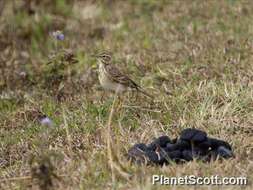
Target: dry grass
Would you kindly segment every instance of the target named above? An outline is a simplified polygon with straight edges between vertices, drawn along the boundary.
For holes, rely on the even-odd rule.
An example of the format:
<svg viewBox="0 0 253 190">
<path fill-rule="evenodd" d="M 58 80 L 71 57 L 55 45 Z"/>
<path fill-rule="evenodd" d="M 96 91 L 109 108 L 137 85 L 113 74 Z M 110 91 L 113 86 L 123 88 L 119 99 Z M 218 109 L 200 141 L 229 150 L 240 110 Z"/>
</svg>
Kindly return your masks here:
<svg viewBox="0 0 253 190">
<path fill-rule="evenodd" d="M 51 167 L 53 185 L 45 188 L 66 189 L 166 189 L 170 187 L 151 186 L 151 175 L 156 174 L 163 174 L 167 176 L 182 176 L 187 175 L 208 176 L 213 175 L 228 176 L 247 176 L 249 183 L 246 188 L 251 189 L 253 177 L 253 121 L 253 63 L 253 5 L 252 1 L 235 1 L 231 0 L 215 1 L 159 1 L 145 0 L 115 1 L 111 0 L 101 1 L 78 1 L 56 0 L 53 4 L 50 0 L 41 1 L 32 1 L 24 6 L 21 0 L 13 1 L 4 1 L 0 6 L 1 13 L 0 24 L 0 189 L 38 189 L 41 182 L 32 173 L 30 161 L 33 157 L 41 166 L 44 156 Z M 175 138 L 185 127 L 194 127 L 204 130 L 211 136 L 226 140 L 232 144 L 236 158 L 231 160 L 218 161 L 207 164 L 195 161 L 181 165 L 171 165 L 162 167 L 133 165 L 128 162 L 125 155 L 129 147 L 138 142 L 148 142 L 163 133 Z M 131 102 L 127 97 L 121 109 L 115 111 L 113 107 L 114 98 L 112 94 L 106 93 L 104 97 L 97 80 L 95 60 L 90 56 L 103 49 L 109 49 L 114 52 L 115 63 L 124 70 L 156 98 L 152 105 L 145 97 L 139 96 Z M 56 44 L 49 33 L 57 29 L 64 30 L 65 40 Z M 41 125 L 38 121 L 40 114 L 46 114 L 55 124 L 51 127 Z M 173 189 L 196 189 L 197 187 L 187 187 L 177 186 Z M 197 188 L 220 189 L 223 187 L 210 186 Z M 227 186 L 226 189 L 239 189 L 239 186 Z M 67 54 L 61 51 L 63 48 L 68 49 Z M 72 62 L 72 54 L 78 60 Z M 115 113 L 110 115 L 110 110 Z M 110 132 L 110 138 L 106 135 Z"/>
</svg>

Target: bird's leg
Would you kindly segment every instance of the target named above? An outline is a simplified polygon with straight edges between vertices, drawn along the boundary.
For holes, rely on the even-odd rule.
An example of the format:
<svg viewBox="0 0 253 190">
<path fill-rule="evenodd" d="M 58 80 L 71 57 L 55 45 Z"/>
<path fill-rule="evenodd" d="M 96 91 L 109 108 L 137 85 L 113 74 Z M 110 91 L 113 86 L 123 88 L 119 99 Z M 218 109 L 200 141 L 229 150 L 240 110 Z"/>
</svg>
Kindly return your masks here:
<svg viewBox="0 0 253 190">
<path fill-rule="evenodd" d="M 116 108 L 117 108 L 116 111 L 120 111 L 121 107 L 122 108 L 125 98 L 126 97 L 122 94 L 117 94 L 118 98 L 118 104 Z"/>
<path fill-rule="evenodd" d="M 116 108 L 116 112 L 119 112 L 121 108 L 122 104 L 121 106 L 122 100 L 122 99 L 121 95 L 118 95 L 118 100 Z"/>
<path fill-rule="evenodd" d="M 119 112 L 120 118 L 121 118 L 123 113 L 123 109 L 122 109 L 124 105 L 125 99 L 126 98 L 123 94 L 122 96 L 118 96 L 120 97 L 119 100 L 119 106 L 117 111 Z"/>
<path fill-rule="evenodd" d="M 100 102 L 103 102 L 105 94 L 105 91 L 103 91 L 100 99 Z"/>
<path fill-rule="evenodd" d="M 120 99 L 120 95 L 116 92 L 114 95 L 115 99 L 116 97 L 115 106 L 114 106 L 116 113 L 118 111 L 119 107 Z"/>
</svg>

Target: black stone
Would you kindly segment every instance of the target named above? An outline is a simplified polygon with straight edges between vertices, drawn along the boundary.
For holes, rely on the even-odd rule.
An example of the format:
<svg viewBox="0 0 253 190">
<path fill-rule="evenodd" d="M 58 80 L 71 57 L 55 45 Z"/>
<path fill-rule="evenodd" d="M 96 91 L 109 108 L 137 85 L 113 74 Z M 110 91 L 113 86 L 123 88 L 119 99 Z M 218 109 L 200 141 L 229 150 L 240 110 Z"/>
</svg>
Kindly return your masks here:
<svg viewBox="0 0 253 190">
<path fill-rule="evenodd" d="M 192 128 L 187 128 L 189 129 L 186 129 L 181 132 L 180 139 L 187 141 L 198 142 L 202 142 L 206 140 L 207 139 L 207 135 L 206 132 L 196 129 Z"/>
<path fill-rule="evenodd" d="M 151 143 L 147 146 L 149 150 L 151 150 L 155 151 L 157 147 L 162 147 L 162 148 L 166 147 L 166 144 L 171 142 L 170 138 L 167 136 L 162 136 L 156 139 Z"/>
<path fill-rule="evenodd" d="M 134 146 L 129 149 L 128 154 L 128 158 L 132 161 L 134 161 L 139 164 L 141 163 L 145 163 L 146 159 L 145 156 L 145 152 L 146 154 L 147 149 L 146 145 L 142 143 L 138 143 L 140 144 L 135 144 Z"/>
<path fill-rule="evenodd" d="M 193 136 L 192 141 L 195 142 L 202 142 L 207 140 L 207 136 L 206 132 L 200 131 L 198 132 Z"/>
<path fill-rule="evenodd" d="M 162 148 L 161 147 L 160 151 L 156 151 L 156 154 L 159 154 L 159 158 L 160 156 L 159 160 L 160 164 L 168 163 L 168 162 L 170 159 L 167 152 Z"/>
<path fill-rule="evenodd" d="M 167 153 L 167 154 L 170 159 L 174 161 L 177 161 L 181 159 L 182 157 L 182 152 L 178 150 L 173 151 Z"/>
<path fill-rule="evenodd" d="M 157 139 L 160 146 L 162 147 L 166 147 L 166 144 L 171 142 L 170 138 L 167 136 L 162 136 Z"/>
<path fill-rule="evenodd" d="M 143 151 L 146 151 L 147 149 L 147 148 L 146 144 L 142 143 L 137 143 L 139 144 L 135 144 L 133 147 L 133 148 L 137 148 Z"/>
<path fill-rule="evenodd" d="M 177 149 L 177 145 L 175 144 L 167 143 L 165 148 L 163 149 L 167 152 L 175 151 Z"/>
<path fill-rule="evenodd" d="M 193 155 L 191 150 L 185 150 L 183 151 L 182 152 L 182 159 L 187 160 L 185 161 L 189 161 L 193 160 Z"/>
<path fill-rule="evenodd" d="M 167 136 L 162 136 L 156 139 L 147 146 L 142 143 L 136 144 L 128 150 L 128 157 L 132 160 L 138 163 L 153 164 L 161 165 L 168 164 L 172 161 L 179 163 L 183 163 L 194 159 L 201 160 L 205 162 L 209 162 L 218 158 L 223 158 L 227 159 L 233 157 L 233 154 L 231 145 L 225 141 L 212 138 L 208 138 L 206 133 L 197 129 L 186 129 L 182 131 L 180 138 L 176 138 L 172 140 Z"/>
<path fill-rule="evenodd" d="M 223 146 L 219 146 L 216 151 L 217 151 L 218 155 L 222 157 L 223 158 L 227 158 L 225 159 L 233 157 L 233 152 L 227 148 Z"/>
<path fill-rule="evenodd" d="M 171 162 L 172 161 L 176 161 L 176 162 L 180 160 L 181 160 L 182 156 L 182 155 L 181 151 L 177 150 L 169 152 L 166 152 L 164 148 L 163 150 L 162 147 L 160 150 L 155 152 L 157 154 L 159 162 L 158 160 L 159 165 L 160 164 L 167 164 Z"/>
<path fill-rule="evenodd" d="M 147 149 L 150 151 L 155 151 L 158 146 L 160 146 L 156 143 L 153 142 L 147 145 Z"/>
<path fill-rule="evenodd" d="M 206 154 L 211 148 L 211 144 L 209 140 L 206 140 L 206 141 L 196 144 L 195 147 L 199 149 L 201 151 L 201 155 Z"/>
<path fill-rule="evenodd" d="M 191 149 L 191 145 L 189 141 L 184 141 L 186 140 L 179 139 L 175 145 L 175 149 L 177 150 L 181 150 L 182 152 L 182 150 Z"/>
<path fill-rule="evenodd" d="M 158 155 L 155 151 L 147 151 L 145 154 L 151 163 L 158 164 L 162 163 L 161 162 Z"/>
<path fill-rule="evenodd" d="M 208 140 L 210 143 L 210 145 L 212 149 L 216 149 L 220 146 L 223 146 L 230 150 L 232 150 L 232 148 L 229 143 L 226 142 L 222 140 L 220 140 L 213 138 L 208 138 Z"/>
<path fill-rule="evenodd" d="M 209 150 L 210 149 L 203 149 L 196 147 L 193 149 L 193 151 L 195 154 L 196 155 L 199 157 L 199 156 L 203 156 L 207 154 Z"/>
</svg>

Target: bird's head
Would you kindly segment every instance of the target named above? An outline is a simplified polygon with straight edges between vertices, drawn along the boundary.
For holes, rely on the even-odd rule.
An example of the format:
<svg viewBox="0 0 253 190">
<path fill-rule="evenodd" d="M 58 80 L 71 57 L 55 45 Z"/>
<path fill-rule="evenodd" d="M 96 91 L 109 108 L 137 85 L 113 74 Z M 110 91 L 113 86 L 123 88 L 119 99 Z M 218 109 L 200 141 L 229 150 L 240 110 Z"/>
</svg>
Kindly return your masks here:
<svg viewBox="0 0 253 190">
<path fill-rule="evenodd" d="M 112 53 L 108 51 L 104 51 L 102 52 L 101 52 L 94 56 L 98 59 L 99 63 L 100 62 L 104 64 L 110 63 L 112 59 Z"/>
</svg>

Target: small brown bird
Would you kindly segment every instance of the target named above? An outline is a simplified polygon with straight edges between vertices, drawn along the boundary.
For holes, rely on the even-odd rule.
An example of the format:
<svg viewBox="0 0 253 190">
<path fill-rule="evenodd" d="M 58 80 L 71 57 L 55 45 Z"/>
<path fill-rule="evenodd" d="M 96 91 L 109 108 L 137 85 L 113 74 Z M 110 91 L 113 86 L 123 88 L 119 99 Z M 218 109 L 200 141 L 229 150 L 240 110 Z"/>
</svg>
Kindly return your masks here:
<svg viewBox="0 0 253 190">
<path fill-rule="evenodd" d="M 144 94 L 144 95 L 149 97 L 153 99 L 153 97 L 142 89 L 141 87 L 126 75 L 121 72 L 116 66 L 111 63 L 112 61 L 112 54 L 109 52 L 104 51 L 104 52 L 98 54 L 96 57 L 98 61 L 99 67 L 99 81 L 102 87 L 106 90 L 108 90 L 113 91 L 119 94 L 129 90 L 135 90 Z"/>
</svg>

